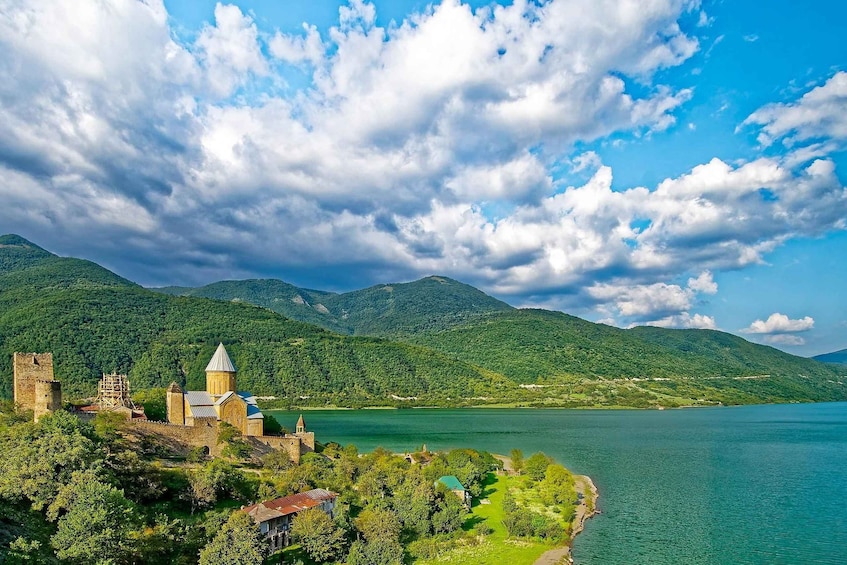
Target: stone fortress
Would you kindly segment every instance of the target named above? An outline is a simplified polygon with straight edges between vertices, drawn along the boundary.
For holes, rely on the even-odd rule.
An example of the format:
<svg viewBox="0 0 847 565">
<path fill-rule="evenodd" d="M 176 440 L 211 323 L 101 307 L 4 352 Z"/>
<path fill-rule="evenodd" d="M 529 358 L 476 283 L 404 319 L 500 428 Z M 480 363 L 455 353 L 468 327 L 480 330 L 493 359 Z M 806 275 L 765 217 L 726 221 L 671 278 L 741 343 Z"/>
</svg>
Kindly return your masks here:
<svg viewBox="0 0 847 565">
<path fill-rule="evenodd" d="M 61 383 L 54 379 L 52 353 L 22 353 L 14 352 L 13 357 L 13 394 L 14 402 L 19 410 L 33 410 L 35 422 L 46 414 L 59 410 L 62 406 L 62 398 Z"/>
<path fill-rule="evenodd" d="M 313 432 L 307 432 L 301 414 L 293 434 L 264 435 L 264 416 L 251 393 L 237 391 L 236 384 L 237 371 L 221 342 L 206 369 L 206 391 L 185 391 L 174 381 L 166 391 L 167 422 L 152 422 L 145 419 L 142 411 L 135 408 L 129 396 L 129 382 L 125 375 L 104 374 L 99 386 L 97 404 L 78 410 L 82 414 L 104 410 L 124 412 L 128 421 L 136 430 L 165 438 L 185 448 L 204 447 L 214 456 L 222 451 L 217 439 L 220 423 L 225 422 L 237 428 L 256 454 L 260 455 L 275 449 L 285 450 L 294 462 L 298 464 L 302 454 L 314 451 L 315 437 Z M 14 353 L 13 361 L 14 401 L 18 410 L 33 410 L 35 420 L 62 407 L 61 383 L 54 379 L 52 353 Z"/>
</svg>

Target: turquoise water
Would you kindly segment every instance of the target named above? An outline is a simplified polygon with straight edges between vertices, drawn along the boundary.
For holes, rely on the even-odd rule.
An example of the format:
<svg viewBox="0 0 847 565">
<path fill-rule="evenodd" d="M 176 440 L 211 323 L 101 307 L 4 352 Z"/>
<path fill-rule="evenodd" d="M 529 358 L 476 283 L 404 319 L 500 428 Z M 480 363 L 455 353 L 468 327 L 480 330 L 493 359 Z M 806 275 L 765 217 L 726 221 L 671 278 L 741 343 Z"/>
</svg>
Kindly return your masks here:
<svg viewBox="0 0 847 565">
<path fill-rule="evenodd" d="M 577 473 L 590 475 L 600 491 L 600 515 L 591 520 L 573 546 L 577 564 L 847 564 L 847 403 L 828 403 L 655 411 L 480 409 L 311 411 L 304 414 L 308 428 L 316 432 L 317 440 L 356 444 L 363 451 L 379 446 L 396 451 L 415 449 L 425 442 L 430 449 L 469 447 L 507 454 L 514 447 L 528 455 L 541 449 Z M 283 426 L 293 427 L 297 413 L 276 412 Z"/>
</svg>

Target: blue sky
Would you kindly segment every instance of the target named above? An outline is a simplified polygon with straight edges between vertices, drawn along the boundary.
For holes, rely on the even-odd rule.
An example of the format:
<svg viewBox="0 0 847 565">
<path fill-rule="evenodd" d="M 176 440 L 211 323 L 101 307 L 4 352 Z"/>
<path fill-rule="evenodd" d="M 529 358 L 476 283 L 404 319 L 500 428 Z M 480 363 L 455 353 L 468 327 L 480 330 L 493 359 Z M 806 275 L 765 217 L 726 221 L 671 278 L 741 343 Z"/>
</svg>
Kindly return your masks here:
<svg viewBox="0 0 847 565">
<path fill-rule="evenodd" d="M 470 283 L 515 305 L 548 307 L 623 327 L 640 324 L 721 329 L 804 356 L 847 347 L 847 310 L 840 285 L 846 275 L 847 44 L 841 31 L 847 7 L 841 2 L 758 2 L 553 0 L 546 2 L 363 2 L 111 0 L 107 2 L 11 1 L 0 16 L 0 143 L 0 231 L 22 235 L 58 253 L 92 259 L 144 285 L 201 284 L 227 278 L 276 277 L 303 286 L 341 291 L 440 273 Z"/>
</svg>

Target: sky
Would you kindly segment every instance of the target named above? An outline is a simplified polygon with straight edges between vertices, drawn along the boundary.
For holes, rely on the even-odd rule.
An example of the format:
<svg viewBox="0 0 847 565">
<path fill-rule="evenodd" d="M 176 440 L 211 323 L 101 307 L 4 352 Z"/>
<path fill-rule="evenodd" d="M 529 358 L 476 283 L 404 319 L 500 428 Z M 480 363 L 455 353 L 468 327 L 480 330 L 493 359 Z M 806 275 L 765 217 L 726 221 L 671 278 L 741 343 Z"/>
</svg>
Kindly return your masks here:
<svg viewBox="0 0 847 565">
<path fill-rule="evenodd" d="M 194 0 L 0 0 L 0 233 L 16 233 L 60 255 L 88 258 L 146 286 L 205 284 L 222 279 L 279 278 L 298 286 L 340 291 L 440 274 L 466 282 L 514 305 L 543 307 L 622 327 L 642 325 L 723 330 L 803 356 L 847 348 L 847 188 L 847 42 L 842 38 L 847 4 L 840 2 L 645 0 L 573 0 L 481 2 L 243 0 L 229 3 Z"/>
</svg>

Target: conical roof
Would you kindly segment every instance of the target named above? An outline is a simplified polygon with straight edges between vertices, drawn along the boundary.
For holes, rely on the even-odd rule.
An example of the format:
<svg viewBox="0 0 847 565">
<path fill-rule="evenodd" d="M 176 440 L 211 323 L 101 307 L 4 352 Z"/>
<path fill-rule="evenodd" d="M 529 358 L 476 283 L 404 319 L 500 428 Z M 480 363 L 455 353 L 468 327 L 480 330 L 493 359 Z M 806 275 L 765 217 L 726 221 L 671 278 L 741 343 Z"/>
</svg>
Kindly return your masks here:
<svg viewBox="0 0 847 565">
<path fill-rule="evenodd" d="M 222 343 L 220 343 L 215 353 L 211 359 L 205 370 L 207 372 L 214 371 L 235 373 L 236 369 L 231 360 L 225 348 Z"/>
<path fill-rule="evenodd" d="M 299 418 L 296 425 L 297 428 L 301 428 L 305 429 L 305 424 L 304 419 L 302 414 L 300 414 Z"/>
</svg>

